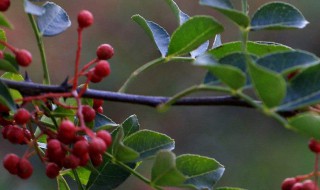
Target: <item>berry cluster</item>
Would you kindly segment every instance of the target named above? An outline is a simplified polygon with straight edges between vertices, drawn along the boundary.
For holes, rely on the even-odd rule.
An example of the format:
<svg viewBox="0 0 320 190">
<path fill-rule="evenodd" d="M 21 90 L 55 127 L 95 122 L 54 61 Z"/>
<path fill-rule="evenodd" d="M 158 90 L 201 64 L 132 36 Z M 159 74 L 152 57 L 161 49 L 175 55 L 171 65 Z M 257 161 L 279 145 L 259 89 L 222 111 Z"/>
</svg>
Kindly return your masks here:
<svg viewBox="0 0 320 190">
<path fill-rule="evenodd" d="M 75 74 L 73 80 L 72 92 L 43 94 L 34 96 L 24 97 L 16 101 L 22 107 L 35 100 L 38 100 L 38 104 L 34 104 L 34 111 L 30 113 L 27 109 L 20 108 L 13 114 L 11 110 L 6 106 L 0 103 L 0 125 L 3 126 L 1 131 L 3 138 L 14 144 L 28 145 L 27 151 L 21 158 L 16 155 L 11 153 L 7 154 L 3 160 L 3 165 L 12 175 L 17 175 L 23 179 L 28 179 L 32 174 L 33 168 L 28 158 L 36 154 L 46 166 L 46 175 L 50 178 L 56 178 L 62 169 L 73 169 L 90 164 L 94 166 L 99 166 L 103 161 L 103 155 L 107 148 L 111 146 L 112 138 L 109 132 L 102 130 L 95 132 L 86 126 L 93 123 L 97 113 L 103 114 L 103 99 L 93 99 L 93 105 L 82 105 L 82 95 L 86 90 L 89 82 L 99 82 L 110 74 L 110 66 L 107 60 L 113 57 L 114 51 L 111 45 L 107 44 L 103 44 L 98 47 L 96 51 L 96 58 L 92 61 L 88 63 L 80 70 L 78 70 L 80 57 L 81 43 L 81 33 L 83 29 L 88 27 L 93 24 L 94 19 L 91 13 L 86 10 L 82 10 L 78 15 L 78 31 L 79 35 L 78 48 L 76 58 Z M 0 43 L 4 45 L 15 55 L 15 59 L 19 66 L 25 67 L 29 66 L 32 61 L 32 56 L 30 52 L 24 49 L 18 49 L 10 45 L 6 42 L 0 40 Z M 49 113 L 58 107 L 65 109 L 77 110 L 75 115 L 75 123 L 65 116 L 59 116 L 53 119 L 55 122 L 55 127 L 49 126 L 42 122 L 42 117 L 54 117 Z M 77 106 L 70 106 L 61 101 L 62 98 L 73 98 L 77 101 Z M 78 85 L 78 79 L 81 75 L 87 77 L 86 83 L 79 88 Z M 38 141 L 42 137 L 47 138 L 47 146 L 39 148 Z M 4 0 L 0 0 L 0 10 L 4 8 Z M 39 133 L 34 133 L 34 125 L 36 125 Z M 0 52 L 0 58 L 5 58 L 4 52 Z"/>
<path fill-rule="evenodd" d="M 317 183 L 309 179 L 310 178 L 314 176 L 318 177 L 318 175 L 319 175 L 317 171 L 315 171 L 311 173 L 306 175 L 294 177 L 287 178 L 282 182 L 281 189 L 284 190 L 319 190 Z M 310 150 L 311 151 L 317 155 L 319 155 L 320 153 L 320 141 L 319 141 L 315 139 L 311 139 L 309 142 L 308 146 Z M 316 165 L 318 161 L 316 160 Z M 318 159 L 318 156 L 315 158 Z"/>
<path fill-rule="evenodd" d="M 62 168 L 69 169 L 74 169 L 80 166 L 86 166 L 90 160 L 94 166 L 98 166 L 102 163 L 103 159 L 102 155 L 111 144 L 112 141 L 109 132 L 102 130 L 94 133 L 88 128 L 83 129 L 75 126 L 72 121 L 67 120 L 62 121 L 56 134 L 48 134 L 49 138 L 48 139 L 47 148 L 45 152 L 45 159 L 47 162 L 46 173 L 49 178 L 55 178 L 59 173 Z"/>
</svg>

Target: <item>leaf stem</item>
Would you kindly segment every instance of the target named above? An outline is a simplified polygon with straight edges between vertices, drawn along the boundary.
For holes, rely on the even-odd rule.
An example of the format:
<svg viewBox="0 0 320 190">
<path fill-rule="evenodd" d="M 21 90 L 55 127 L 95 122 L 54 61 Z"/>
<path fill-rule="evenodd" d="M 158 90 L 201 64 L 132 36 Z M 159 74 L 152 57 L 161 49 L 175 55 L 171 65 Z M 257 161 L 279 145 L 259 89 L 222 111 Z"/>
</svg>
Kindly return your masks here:
<svg viewBox="0 0 320 190">
<path fill-rule="evenodd" d="M 171 97 L 168 101 L 164 103 L 157 106 L 158 111 L 163 112 L 167 111 L 175 102 L 181 98 L 191 94 L 195 92 L 204 91 L 213 91 L 222 92 L 231 93 L 231 91 L 229 88 L 218 86 L 210 86 L 201 84 L 199 85 L 195 85 L 184 90 Z"/>
<path fill-rule="evenodd" d="M 118 91 L 118 92 L 123 93 L 126 91 L 130 83 L 140 74 L 150 68 L 157 65 L 169 62 L 170 61 L 191 61 L 195 59 L 188 57 L 171 57 L 163 58 L 165 57 L 160 57 L 145 64 L 140 67 L 134 71 L 120 88 Z"/>
<path fill-rule="evenodd" d="M 83 187 L 77 172 L 75 169 L 72 169 L 72 171 L 78 186 L 78 190 L 84 190 L 84 187 Z"/>
<path fill-rule="evenodd" d="M 151 187 L 157 190 L 161 190 L 163 189 L 155 185 L 148 179 L 143 176 L 139 173 L 122 162 L 117 160 L 113 155 L 107 152 L 105 152 L 105 155 L 110 158 L 113 163 L 119 166 L 128 171 L 133 175 Z"/>
<path fill-rule="evenodd" d="M 41 33 L 40 32 L 35 20 L 33 16 L 33 15 L 28 13 L 28 16 L 32 26 L 32 28 L 34 32 L 37 42 L 39 51 L 40 51 L 40 54 L 42 62 L 43 74 L 44 76 L 43 83 L 47 85 L 50 85 L 50 79 L 46 57 L 44 45 Z"/>
<path fill-rule="evenodd" d="M 248 5 L 247 0 L 242 0 L 242 12 L 247 15 L 248 13 Z"/>
</svg>

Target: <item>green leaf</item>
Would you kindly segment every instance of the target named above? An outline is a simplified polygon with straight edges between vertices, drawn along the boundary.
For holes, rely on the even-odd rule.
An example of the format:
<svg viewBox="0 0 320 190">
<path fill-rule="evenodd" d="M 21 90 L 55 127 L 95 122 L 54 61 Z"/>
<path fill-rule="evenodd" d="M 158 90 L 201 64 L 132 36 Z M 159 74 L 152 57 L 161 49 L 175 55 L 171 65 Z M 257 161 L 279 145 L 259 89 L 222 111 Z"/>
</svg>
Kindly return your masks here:
<svg viewBox="0 0 320 190">
<path fill-rule="evenodd" d="M 319 140 L 320 140 L 320 116 L 312 113 L 303 113 L 305 114 L 300 114 L 294 117 L 289 119 L 289 123 L 292 129 L 297 132 L 306 136 L 315 138 Z"/>
<path fill-rule="evenodd" d="M 280 73 L 294 71 L 298 68 L 300 68 L 307 67 L 312 65 L 319 64 L 319 58 L 313 54 L 312 54 L 308 52 L 297 50 L 299 51 L 279 52 L 270 54 L 260 58 L 256 60 L 256 63 L 273 71 Z"/>
<path fill-rule="evenodd" d="M 8 61 L 4 59 L 0 59 L 0 70 L 2 71 L 14 73 L 18 73 L 18 70 Z"/>
<path fill-rule="evenodd" d="M 136 115 L 131 115 L 133 116 L 128 117 L 121 125 L 123 129 L 124 133 L 124 138 L 125 138 L 134 133 L 138 131 L 139 131 L 140 127 L 140 125 L 138 119 Z"/>
<path fill-rule="evenodd" d="M 8 28 L 13 29 L 13 26 L 12 25 L 3 14 L 4 13 L 0 13 L 0 26 L 3 26 Z"/>
<path fill-rule="evenodd" d="M 234 9 L 230 1 L 228 0 L 200 0 L 200 4 L 203 5 L 211 7 L 218 11 L 230 19 L 238 25 L 247 28 L 245 27 L 249 26 L 249 18 L 247 15 L 240 11 Z"/>
<path fill-rule="evenodd" d="M 316 64 L 316 65 L 311 66 L 301 71 L 299 74 L 289 81 L 288 80 L 287 94 L 281 106 L 278 107 L 277 110 L 286 111 L 304 107 L 315 104 L 320 102 L 320 85 L 319 81 L 320 75 L 319 69 L 320 71 L 320 64 Z"/>
<path fill-rule="evenodd" d="M 172 0 L 166 0 L 166 2 L 170 7 L 179 23 L 179 25 L 181 25 L 186 22 L 189 18 L 189 16 L 180 10 L 180 9 L 176 3 Z"/>
<path fill-rule="evenodd" d="M 262 67 L 250 61 L 249 60 L 248 67 L 249 73 L 255 90 L 257 94 L 261 99 L 266 106 L 270 108 L 277 106 L 281 103 L 284 98 L 286 94 L 286 83 L 283 77 L 279 74 Z"/>
<path fill-rule="evenodd" d="M 242 87 L 246 84 L 246 76 L 244 72 L 238 68 L 233 66 L 224 64 L 220 64 L 213 59 L 210 55 L 205 55 L 207 56 L 202 56 L 195 60 L 194 65 L 203 67 L 207 69 L 208 69 L 211 74 L 219 79 L 228 86 L 233 89 L 238 89 Z"/>
<path fill-rule="evenodd" d="M 8 72 L 4 73 L 1 77 L 2 78 L 11 80 L 16 81 L 24 81 L 24 79 L 20 74 L 10 73 L 12 72 Z M 13 89 L 9 89 L 11 95 L 14 100 L 21 99 L 23 98 L 21 94 L 18 90 Z"/>
<path fill-rule="evenodd" d="M 113 141 L 112 146 L 112 153 L 115 158 L 120 161 L 126 163 L 135 161 L 138 157 L 139 159 L 139 153 L 133 149 L 127 146 L 123 143 L 124 133 L 123 128 L 121 127 L 119 127 L 119 129 Z"/>
<path fill-rule="evenodd" d="M 16 110 L 16 106 L 14 101 L 11 95 L 8 87 L 1 81 L 0 82 L 0 103 L 8 107 L 11 111 L 15 111 Z"/>
<path fill-rule="evenodd" d="M 173 33 L 172 38 L 170 42 L 168 51 L 167 56 L 176 56 L 185 54 L 197 48 L 205 42 L 211 38 L 212 38 L 217 34 L 223 32 L 223 27 L 216 21 L 212 17 L 204 16 L 195 16 L 192 17 L 182 25 Z"/>
<path fill-rule="evenodd" d="M 292 5 L 287 3 L 281 2 L 272 2 L 263 5 L 255 12 L 252 18 L 251 23 L 251 30 L 259 30 L 268 29 L 272 30 L 287 29 L 298 29 L 303 28 L 309 23 L 304 17 L 299 10 Z"/>
<path fill-rule="evenodd" d="M 259 57 L 269 54 L 273 52 L 288 51 L 293 50 L 289 47 L 281 44 L 270 42 L 254 42 L 251 41 L 247 42 L 247 49 L 248 53 L 255 55 Z M 236 52 L 242 52 L 242 42 L 241 42 L 235 41 L 237 42 L 232 42 L 223 44 L 213 49 L 208 51 L 208 53 L 212 55 L 216 58 L 219 59 L 226 56 L 227 55 L 232 54 Z"/>
<path fill-rule="evenodd" d="M 132 19 L 142 27 L 148 35 L 153 41 L 156 45 L 162 56 L 163 58 L 167 54 L 169 42 L 170 42 L 170 37 L 166 30 L 162 27 L 156 23 L 147 20 L 142 17 L 143 16 L 138 15 L 134 15 L 133 17 L 132 15 Z"/>
<path fill-rule="evenodd" d="M 94 122 L 94 130 L 96 131 L 100 130 L 104 130 L 119 126 L 118 124 L 117 124 L 109 118 L 106 116 L 102 114 L 98 113 L 96 113 L 96 116 Z"/>
<path fill-rule="evenodd" d="M 175 143 L 173 139 L 166 135 L 154 131 L 146 130 L 141 130 L 131 135 L 124 140 L 124 144 L 129 147 L 131 148 L 140 154 L 139 160 L 138 161 L 154 155 L 160 150 L 170 150 L 174 149 Z"/>
<path fill-rule="evenodd" d="M 153 184 L 161 186 L 178 186 L 182 185 L 186 178 L 176 167 L 175 157 L 174 153 L 173 153 L 169 151 L 160 151 L 157 155 L 154 162 L 153 167 L 152 165 L 151 181 Z"/>
<path fill-rule="evenodd" d="M 131 173 L 126 170 L 123 169 L 123 168 L 111 163 L 110 159 L 105 159 L 103 164 L 99 167 L 98 166 L 97 170 L 92 171 L 88 182 L 86 188 L 88 190 L 88 189 L 93 190 L 102 190 L 100 189 L 107 190 L 112 190 L 114 189 L 123 183 L 131 174 Z M 128 166 L 133 169 L 136 167 L 136 163 L 129 163 Z"/>
<path fill-rule="evenodd" d="M 7 41 L 6 34 L 4 30 L 0 29 L 0 40 L 6 42 Z M 6 47 L 2 44 L 0 44 L 0 50 L 4 50 Z M 1 12 L 0 14 L 0 24 L 1 22 Z"/>
<path fill-rule="evenodd" d="M 58 189 L 59 190 L 70 190 L 70 188 L 68 184 L 64 178 L 64 177 L 60 175 L 55 179 L 57 179 Z"/>
<path fill-rule="evenodd" d="M 91 172 L 91 171 L 83 167 L 78 167 L 76 170 L 77 173 L 80 180 L 81 184 L 86 185 L 88 182 Z M 66 174 L 68 175 L 75 180 L 75 177 L 72 171 L 73 170 L 69 170 Z"/>
<path fill-rule="evenodd" d="M 224 172 L 225 168 L 218 162 L 214 159 L 197 155 L 189 154 L 184 154 L 186 155 L 181 155 L 176 158 L 176 161 L 177 169 L 181 172 L 186 176 L 187 176 L 187 180 L 184 183 L 184 185 L 195 188 L 196 189 L 213 189 L 213 187 L 222 176 Z"/>
<path fill-rule="evenodd" d="M 247 190 L 245 189 L 232 187 L 220 187 L 215 189 L 216 190 Z"/>
</svg>

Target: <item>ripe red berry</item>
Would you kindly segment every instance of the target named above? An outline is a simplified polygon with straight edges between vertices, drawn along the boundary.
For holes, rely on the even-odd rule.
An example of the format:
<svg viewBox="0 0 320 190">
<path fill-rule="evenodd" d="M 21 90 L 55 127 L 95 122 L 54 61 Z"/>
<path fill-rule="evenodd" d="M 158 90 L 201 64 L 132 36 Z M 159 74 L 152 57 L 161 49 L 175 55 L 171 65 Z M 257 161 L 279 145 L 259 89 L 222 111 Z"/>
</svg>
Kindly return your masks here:
<svg viewBox="0 0 320 190">
<path fill-rule="evenodd" d="M 20 51 L 19 49 L 16 53 L 16 57 L 15 58 L 17 62 L 20 66 L 26 67 L 30 65 L 32 61 L 32 55 L 28 50 L 22 49 Z"/>
<path fill-rule="evenodd" d="M 100 138 L 104 141 L 108 148 L 112 143 L 112 138 L 109 132 L 104 130 L 101 130 L 97 132 L 96 135 L 96 136 Z"/>
<path fill-rule="evenodd" d="M 98 165 L 102 164 L 103 160 L 103 158 L 101 154 L 90 154 L 90 158 L 93 165 L 96 166 L 100 166 Z"/>
<path fill-rule="evenodd" d="M 8 129 L 7 134 L 7 138 L 11 143 L 16 144 L 24 144 L 25 142 L 24 136 L 25 137 L 23 130 L 19 127 L 15 125 L 13 126 L 12 126 Z"/>
<path fill-rule="evenodd" d="M 91 12 L 87 10 L 82 10 L 78 15 L 78 24 L 80 28 L 84 28 L 88 27 L 92 25 L 94 21 L 94 18 Z"/>
<path fill-rule="evenodd" d="M 92 139 L 91 140 L 89 143 L 89 150 L 90 154 L 103 154 L 106 150 L 107 147 L 106 144 L 101 138 L 97 137 Z"/>
<path fill-rule="evenodd" d="M 15 175 L 18 174 L 18 167 L 17 167 L 20 160 L 20 158 L 15 154 L 14 154 L 10 153 L 12 154 L 8 154 L 4 157 L 3 162 L 3 164 L 4 168 L 8 170 L 11 174 Z"/>
<path fill-rule="evenodd" d="M 78 167 L 80 163 L 80 159 L 74 155 L 73 154 L 69 154 L 71 155 L 66 156 L 63 161 L 63 163 L 62 161 L 63 167 L 70 169 L 74 169 Z"/>
<path fill-rule="evenodd" d="M 72 153 L 77 156 L 80 157 L 83 155 L 88 153 L 89 148 L 89 144 L 87 140 L 79 140 L 81 141 L 77 141 L 74 145 L 73 148 Z"/>
<path fill-rule="evenodd" d="M 320 153 L 320 141 L 314 140 L 316 139 L 312 139 L 310 140 L 308 145 L 310 150 L 315 153 Z"/>
<path fill-rule="evenodd" d="M 304 190 L 318 190 L 318 188 L 315 183 L 311 180 L 307 180 L 302 183 L 303 189 Z"/>
<path fill-rule="evenodd" d="M 91 69 L 88 73 L 88 77 L 90 77 L 90 82 L 94 83 L 98 83 L 102 81 L 103 77 L 101 77 L 97 75 L 94 73 L 94 68 L 92 71 Z"/>
<path fill-rule="evenodd" d="M 28 110 L 24 109 L 25 108 L 20 108 L 14 115 L 14 119 L 16 123 L 20 125 L 25 124 L 29 122 L 31 118 L 31 115 Z"/>
<path fill-rule="evenodd" d="M 87 153 L 82 155 L 81 154 L 79 166 L 86 166 L 88 162 L 90 159 L 89 153 Z"/>
<path fill-rule="evenodd" d="M 1 103 L 0 104 L 0 112 L 2 113 L 6 113 L 10 111 L 10 109 L 5 105 Z"/>
<path fill-rule="evenodd" d="M 77 129 L 74 124 L 70 121 L 69 120 L 66 120 L 62 121 L 59 127 L 58 132 L 58 140 L 64 143 L 64 144 L 68 144 L 72 143 L 75 139 L 76 137 L 76 133 Z"/>
<path fill-rule="evenodd" d="M 52 139 L 48 141 L 47 146 L 47 151 L 52 152 L 56 151 L 60 151 L 62 149 L 60 141 L 56 139 Z"/>
<path fill-rule="evenodd" d="M 299 182 L 297 183 L 295 183 L 291 189 L 292 190 L 303 190 L 303 184 Z"/>
<path fill-rule="evenodd" d="M 96 109 L 97 109 L 103 105 L 104 101 L 103 99 L 93 99 L 93 108 Z"/>
<path fill-rule="evenodd" d="M 4 139 L 7 139 L 7 134 L 9 130 L 9 129 L 11 126 L 12 125 L 7 125 L 5 126 L 1 129 L 1 132 Z"/>
<path fill-rule="evenodd" d="M 57 177 L 59 174 L 60 169 L 61 171 L 61 167 L 54 163 L 49 163 L 48 165 L 47 163 L 46 170 L 46 174 L 49 178 L 53 178 L 52 179 Z"/>
<path fill-rule="evenodd" d="M 97 108 L 96 111 L 98 113 L 103 114 L 103 107 L 101 106 Z"/>
<path fill-rule="evenodd" d="M 114 50 L 112 46 L 108 44 L 103 44 L 99 46 L 96 51 L 96 56 L 97 54 L 98 59 L 103 60 L 107 60 L 111 58 L 114 54 Z"/>
<path fill-rule="evenodd" d="M 95 118 L 96 114 L 94 109 L 87 105 L 83 105 L 85 106 L 82 106 L 82 112 L 84 119 L 85 122 L 92 122 Z"/>
<path fill-rule="evenodd" d="M 17 174 L 20 178 L 25 179 L 29 178 L 32 174 L 33 172 L 33 168 L 29 160 L 25 159 L 26 158 L 22 158 L 18 164 L 18 174 Z"/>
<path fill-rule="evenodd" d="M 94 68 L 94 75 L 96 75 L 100 77 L 105 77 L 109 75 L 111 71 L 110 68 L 109 62 L 108 62 L 104 60 L 100 60 Z"/>
<path fill-rule="evenodd" d="M 0 0 L 0 11 L 2 12 L 7 11 L 10 6 L 11 3 L 10 0 Z"/>
<path fill-rule="evenodd" d="M 282 182 L 281 189 L 284 190 L 291 190 L 294 184 L 298 182 L 297 181 L 296 178 L 287 178 Z"/>
</svg>

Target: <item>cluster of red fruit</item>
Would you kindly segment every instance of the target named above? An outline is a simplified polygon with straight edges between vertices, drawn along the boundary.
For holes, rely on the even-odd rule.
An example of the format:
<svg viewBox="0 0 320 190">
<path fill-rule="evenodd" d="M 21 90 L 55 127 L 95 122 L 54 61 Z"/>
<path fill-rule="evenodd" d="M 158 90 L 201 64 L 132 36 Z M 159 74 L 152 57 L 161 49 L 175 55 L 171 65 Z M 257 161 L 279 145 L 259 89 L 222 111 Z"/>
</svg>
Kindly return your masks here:
<svg viewBox="0 0 320 190">
<path fill-rule="evenodd" d="M 59 173 L 62 168 L 70 169 L 74 169 L 80 166 L 86 166 L 90 159 L 93 166 L 99 166 L 103 161 L 102 155 L 107 149 L 111 145 L 112 139 L 110 133 L 106 131 L 102 130 L 94 133 L 88 128 L 84 129 L 77 127 L 72 122 L 68 120 L 62 121 L 56 134 L 50 136 L 48 140 L 45 156 L 47 162 L 46 172 L 47 176 L 51 178 L 55 178 Z"/>
<path fill-rule="evenodd" d="M 317 183 L 307 178 L 309 178 L 315 175 L 319 175 L 315 172 L 311 172 L 313 173 L 303 176 L 299 176 L 295 177 L 287 178 L 282 182 L 281 189 L 284 190 L 319 190 Z M 318 155 L 320 154 L 320 141 L 319 141 L 315 139 L 311 139 L 309 142 L 308 146 L 311 151 Z"/>
</svg>

